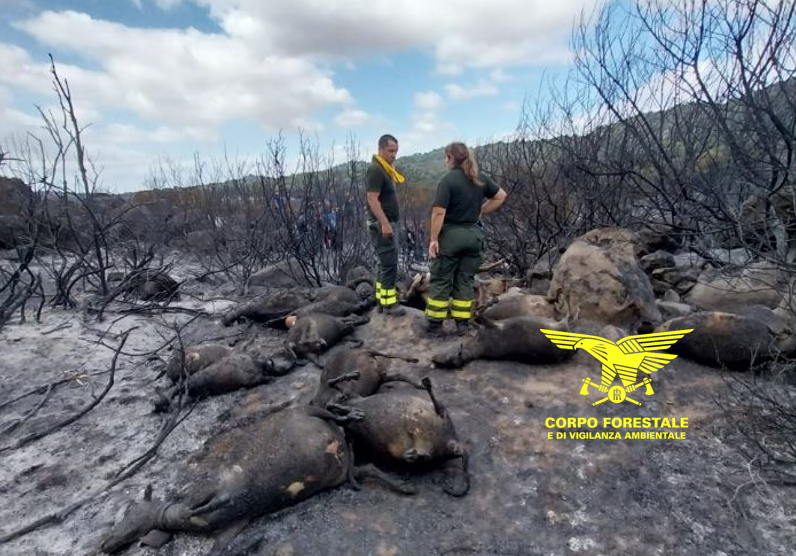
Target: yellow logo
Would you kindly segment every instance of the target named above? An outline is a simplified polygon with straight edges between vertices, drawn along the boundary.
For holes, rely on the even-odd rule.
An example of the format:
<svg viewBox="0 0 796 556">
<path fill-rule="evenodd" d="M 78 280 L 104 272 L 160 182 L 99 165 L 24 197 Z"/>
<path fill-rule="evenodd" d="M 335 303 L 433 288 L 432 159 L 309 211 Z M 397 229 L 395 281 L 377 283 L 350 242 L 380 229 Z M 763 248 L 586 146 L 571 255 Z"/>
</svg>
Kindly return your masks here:
<svg viewBox="0 0 796 556">
<path fill-rule="evenodd" d="M 658 371 L 678 356 L 657 351 L 669 348 L 693 329 L 629 336 L 615 343 L 601 337 L 541 329 L 539 330 L 559 348 L 568 350 L 583 349 L 602 363 L 602 372 L 600 385 L 587 378 L 583 379 L 584 384 L 581 389 L 581 395 L 589 395 L 589 385 L 608 395 L 593 403 L 594 406 L 609 400 L 614 403 L 628 401 L 638 405 L 642 404 L 626 395 L 646 385 L 646 395 L 654 394 L 649 376 L 636 383 L 638 370 L 648 374 Z M 622 385 L 610 386 L 618 374 Z"/>
</svg>

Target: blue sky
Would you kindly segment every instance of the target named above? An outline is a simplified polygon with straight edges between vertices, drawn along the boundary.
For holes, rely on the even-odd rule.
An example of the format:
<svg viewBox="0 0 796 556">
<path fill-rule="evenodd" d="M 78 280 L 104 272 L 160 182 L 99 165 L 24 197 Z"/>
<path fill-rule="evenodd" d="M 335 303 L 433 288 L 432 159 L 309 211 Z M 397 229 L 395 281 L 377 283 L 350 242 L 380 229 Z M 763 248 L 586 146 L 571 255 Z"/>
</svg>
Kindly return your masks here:
<svg viewBox="0 0 796 556">
<path fill-rule="evenodd" d="M 387 131 L 399 137 L 402 155 L 428 151 L 455 139 L 475 144 L 506 137 L 516 126 L 523 99 L 535 100 L 542 76 L 566 72 L 570 62 L 568 44 L 572 25 L 583 9 L 590 13 L 599 0 L 564 0 L 554 3 L 543 0 L 459 0 L 435 3 L 424 0 L 350 0 L 345 5 L 304 0 L 101 0 L 62 2 L 45 0 L 0 0 L 0 147 L 11 153 L 27 131 L 42 132 L 35 106 L 52 107 L 56 99 L 51 89 L 47 54 L 52 52 L 61 75 L 70 81 L 81 123 L 89 124 L 84 141 L 101 170 L 101 185 L 112 192 L 142 189 L 158 159 L 188 167 L 195 153 L 206 159 L 220 158 L 224 151 L 248 161 L 263 153 L 265 142 L 281 132 L 288 144 L 288 157 L 295 157 L 298 129 L 316 140 L 321 151 L 342 160 L 341 146 L 353 135 L 364 159 L 373 153 L 376 138 Z"/>
</svg>

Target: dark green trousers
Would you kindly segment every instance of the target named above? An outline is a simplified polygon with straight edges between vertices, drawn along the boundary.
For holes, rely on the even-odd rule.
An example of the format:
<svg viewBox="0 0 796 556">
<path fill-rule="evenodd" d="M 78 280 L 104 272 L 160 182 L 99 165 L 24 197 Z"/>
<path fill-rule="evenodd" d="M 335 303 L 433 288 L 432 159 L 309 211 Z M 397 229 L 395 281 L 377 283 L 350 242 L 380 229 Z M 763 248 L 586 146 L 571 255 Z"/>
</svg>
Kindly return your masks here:
<svg viewBox="0 0 796 556">
<path fill-rule="evenodd" d="M 398 299 L 396 286 L 398 273 L 398 256 L 399 252 L 398 233 L 398 223 L 390 222 L 393 229 L 393 235 L 387 239 L 383 237 L 380 223 L 369 222 L 368 226 L 372 243 L 379 261 L 379 266 L 375 290 L 376 299 L 378 304 L 383 307 L 390 307 L 398 303 Z"/>
<path fill-rule="evenodd" d="M 474 293 L 473 288 L 475 275 L 481 263 L 484 232 L 478 225 L 471 225 L 445 225 L 440 233 L 439 242 L 439 253 L 436 259 L 432 260 L 430 267 L 431 275 L 429 296 L 427 300 L 426 315 L 431 321 L 443 321 L 449 314 L 454 320 L 468 321 L 472 315 Z"/>
</svg>

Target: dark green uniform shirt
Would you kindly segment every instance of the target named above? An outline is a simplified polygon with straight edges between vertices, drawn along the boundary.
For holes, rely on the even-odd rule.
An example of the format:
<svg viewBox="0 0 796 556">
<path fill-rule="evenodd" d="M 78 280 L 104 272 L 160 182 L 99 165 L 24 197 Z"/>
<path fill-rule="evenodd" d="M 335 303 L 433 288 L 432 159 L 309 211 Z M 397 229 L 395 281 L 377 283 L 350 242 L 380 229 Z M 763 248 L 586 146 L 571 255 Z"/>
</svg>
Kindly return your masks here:
<svg viewBox="0 0 796 556">
<path fill-rule="evenodd" d="M 444 224 L 474 224 L 478 222 L 482 205 L 485 199 L 491 199 L 498 193 L 499 188 L 492 180 L 481 175 L 482 186 L 478 186 L 467 177 L 461 168 L 454 168 L 443 177 L 438 186 L 435 199 L 434 206 L 446 209 Z"/>
<path fill-rule="evenodd" d="M 378 162 L 374 160 L 369 167 L 365 176 L 365 183 L 367 192 L 379 192 L 378 199 L 387 218 L 390 222 L 399 222 L 399 204 L 395 186 L 392 180 L 382 166 Z M 377 220 L 368 203 L 367 209 L 370 220 Z"/>
</svg>

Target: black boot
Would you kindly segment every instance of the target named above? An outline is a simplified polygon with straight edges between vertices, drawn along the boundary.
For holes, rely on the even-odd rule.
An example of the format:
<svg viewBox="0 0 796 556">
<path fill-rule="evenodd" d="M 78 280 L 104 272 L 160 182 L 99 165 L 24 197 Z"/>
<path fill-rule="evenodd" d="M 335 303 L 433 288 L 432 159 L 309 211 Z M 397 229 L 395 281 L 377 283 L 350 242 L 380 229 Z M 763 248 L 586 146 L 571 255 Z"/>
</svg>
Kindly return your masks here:
<svg viewBox="0 0 796 556">
<path fill-rule="evenodd" d="M 469 320 L 456 320 L 456 336 L 466 336 L 471 334 L 474 330 L 470 324 Z"/>
<path fill-rule="evenodd" d="M 425 326 L 425 331 L 428 336 L 433 337 L 441 337 L 443 334 L 443 322 L 438 320 L 427 319 Z"/>
<path fill-rule="evenodd" d="M 383 307 L 383 311 L 385 315 L 393 316 L 394 317 L 398 316 L 402 316 L 406 314 L 406 309 L 397 303 L 390 306 Z"/>
</svg>

